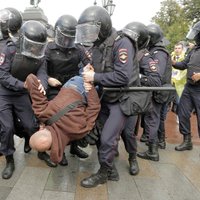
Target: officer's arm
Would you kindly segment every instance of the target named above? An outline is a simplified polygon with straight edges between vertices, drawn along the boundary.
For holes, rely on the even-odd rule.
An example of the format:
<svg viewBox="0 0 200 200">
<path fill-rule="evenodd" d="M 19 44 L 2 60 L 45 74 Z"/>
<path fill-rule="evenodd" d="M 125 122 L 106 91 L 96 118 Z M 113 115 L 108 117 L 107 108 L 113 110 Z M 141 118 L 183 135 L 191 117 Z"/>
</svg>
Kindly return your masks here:
<svg viewBox="0 0 200 200">
<path fill-rule="evenodd" d="M 20 91 L 24 90 L 24 82 L 21 81 L 12 76 L 10 72 L 11 70 L 12 61 L 15 53 L 15 47 L 13 46 L 6 47 L 2 50 L 2 53 L 0 55 L 0 83 L 5 87 L 8 89 L 15 91 Z"/>
<path fill-rule="evenodd" d="M 132 76 L 133 66 L 133 62 L 135 55 L 135 49 L 134 49 L 132 44 L 128 38 L 123 38 L 115 42 L 113 49 L 113 55 L 114 71 L 110 72 L 100 73 L 95 73 L 94 78 L 94 82 L 103 85 L 101 86 L 114 87 L 126 86 L 129 82 L 131 74 Z"/>
<path fill-rule="evenodd" d="M 187 55 L 185 59 L 184 60 L 180 62 L 172 61 L 172 65 L 175 69 L 184 70 L 188 68 L 187 64 L 188 64 L 192 53 L 193 53 L 194 50 L 191 50 Z"/>
<path fill-rule="evenodd" d="M 149 54 L 145 54 L 142 59 L 141 59 L 139 63 L 140 69 L 142 72 L 141 79 L 140 77 L 141 85 L 146 86 L 158 87 L 162 85 L 161 82 L 161 77 L 158 71 L 159 71 L 158 65 L 156 63 L 152 58 L 150 54 L 148 53 Z"/>
</svg>

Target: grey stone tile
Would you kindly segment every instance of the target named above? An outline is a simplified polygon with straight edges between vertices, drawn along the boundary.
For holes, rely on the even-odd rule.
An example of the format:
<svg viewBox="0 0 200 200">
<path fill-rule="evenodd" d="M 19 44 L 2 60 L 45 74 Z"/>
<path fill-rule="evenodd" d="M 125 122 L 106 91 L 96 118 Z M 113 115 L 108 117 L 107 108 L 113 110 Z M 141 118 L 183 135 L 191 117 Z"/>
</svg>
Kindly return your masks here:
<svg viewBox="0 0 200 200">
<path fill-rule="evenodd" d="M 161 182 L 162 180 L 159 178 L 152 178 L 146 177 L 148 178 L 141 177 L 137 177 L 139 178 L 135 178 L 135 181 L 138 189 L 140 193 L 141 197 L 142 200 L 175 200 L 170 196 L 169 192 Z M 134 192 L 133 195 L 134 197 Z"/>
<path fill-rule="evenodd" d="M 8 196 L 12 189 L 12 187 L 7 187 L 1 186 L 0 189 L 0 200 L 6 200 L 7 196 Z"/>
<path fill-rule="evenodd" d="M 23 172 L 16 184 L 15 187 L 26 186 L 26 185 L 33 186 L 35 188 L 44 188 L 45 185 L 50 172 L 50 169 L 48 168 L 30 167 L 26 167 Z"/>
<path fill-rule="evenodd" d="M 181 170 L 174 165 L 170 164 L 156 164 L 155 167 L 157 168 L 159 175 L 161 178 L 161 183 L 163 183 L 163 184 L 169 192 L 173 198 L 173 199 L 178 200 L 199 200 L 200 198 L 200 193 L 187 177 L 183 174 Z"/>
<path fill-rule="evenodd" d="M 42 195 L 42 196 L 41 200 L 74 200 L 74 193 L 65 192 L 49 191 L 45 190 Z"/>
<path fill-rule="evenodd" d="M 24 184 L 20 186 L 20 185 L 15 186 L 11 192 L 8 196 L 6 200 L 40 200 L 43 192 L 44 187 L 37 187 L 37 185 L 33 186 L 35 185 L 29 185 L 27 182 L 27 185 L 24 185 Z"/>
</svg>

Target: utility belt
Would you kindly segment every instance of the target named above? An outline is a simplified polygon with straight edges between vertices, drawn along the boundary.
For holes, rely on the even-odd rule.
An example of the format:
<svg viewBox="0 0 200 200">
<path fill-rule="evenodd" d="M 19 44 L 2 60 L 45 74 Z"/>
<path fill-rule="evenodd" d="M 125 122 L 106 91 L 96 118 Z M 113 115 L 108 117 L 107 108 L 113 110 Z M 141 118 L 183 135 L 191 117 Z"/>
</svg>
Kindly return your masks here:
<svg viewBox="0 0 200 200">
<path fill-rule="evenodd" d="M 194 85 L 200 85 L 200 80 L 195 82 L 192 80 L 192 77 L 194 73 L 200 73 L 200 66 L 190 66 L 187 70 L 187 80 L 189 84 Z"/>
</svg>

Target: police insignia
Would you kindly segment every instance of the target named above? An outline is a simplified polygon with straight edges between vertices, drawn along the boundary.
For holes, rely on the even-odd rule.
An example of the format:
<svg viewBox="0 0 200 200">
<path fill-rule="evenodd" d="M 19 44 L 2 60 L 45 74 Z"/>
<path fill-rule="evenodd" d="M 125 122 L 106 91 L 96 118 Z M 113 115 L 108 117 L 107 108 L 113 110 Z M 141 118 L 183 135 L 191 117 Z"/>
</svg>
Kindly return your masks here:
<svg viewBox="0 0 200 200">
<path fill-rule="evenodd" d="M 2 65 L 4 63 L 5 59 L 5 54 L 1 53 L 0 56 L 0 65 Z"/>
<path fill-rule="evenodd" d="M 127 49 L 119 49 L 119 59 L 121 63 L 125 64 L 126 63 L 128 58 L 128 54 Z"/>
</svg>

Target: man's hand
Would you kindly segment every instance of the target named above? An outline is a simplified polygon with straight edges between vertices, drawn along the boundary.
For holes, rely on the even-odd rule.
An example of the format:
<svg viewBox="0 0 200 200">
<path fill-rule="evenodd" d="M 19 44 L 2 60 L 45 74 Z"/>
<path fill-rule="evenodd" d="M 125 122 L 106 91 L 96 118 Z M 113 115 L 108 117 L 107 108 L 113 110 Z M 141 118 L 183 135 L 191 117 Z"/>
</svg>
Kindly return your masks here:
<svg viewBox="0 0 200 200">
<path fill-rule="evenodd" d="M 87 64 L 83 69 L 83 73 L 82 73 L 84 81 L 85 82 L 93 82 L 94 80 L 94 74 L 95 74 L 93 66 L 91 64 Z"/>
<path fill-rule="evenodd" d="M 93 87 L 92 83 L 86 82 L 84 82 L 84 87 L 86 92 L 89 92 L 92 88 Z"/>
<path fill-rule="evenodd" d="M 83 72 L 86 72 L 92 70 L 90 71 L 94 71 L 94 70 L 93 66 L 89 63 L 83 68 Z"/>
<path fill-rule="evenodd" d="M 50 77 L 49 79 L 48 77 L 48 84 L 53 87 L 57 87 L 62 85 L 62 83 L 58 80 L 54 78 Z"/>
<path fill-rule="evenodd" d="M 176 61 L 174 57 L 171 58 L 172 65 L 175 65 L 176 63 Z"/>
<path fill-rule="evenodd" d="M 196 73 L 194 72 L 191 78 L 192 78 L 193 81 L 196 82 L 200 80 L 200 73 Z"/>
<path fill-rule="evenodd" d="M 45 96 L 46 94 L 46 92 L 43 86 L 44 85 L 42 85 L 40 80 L 38 80 L 39 84 L 38 88 L 39 92 L 44 94 Z"/>
</svg>

